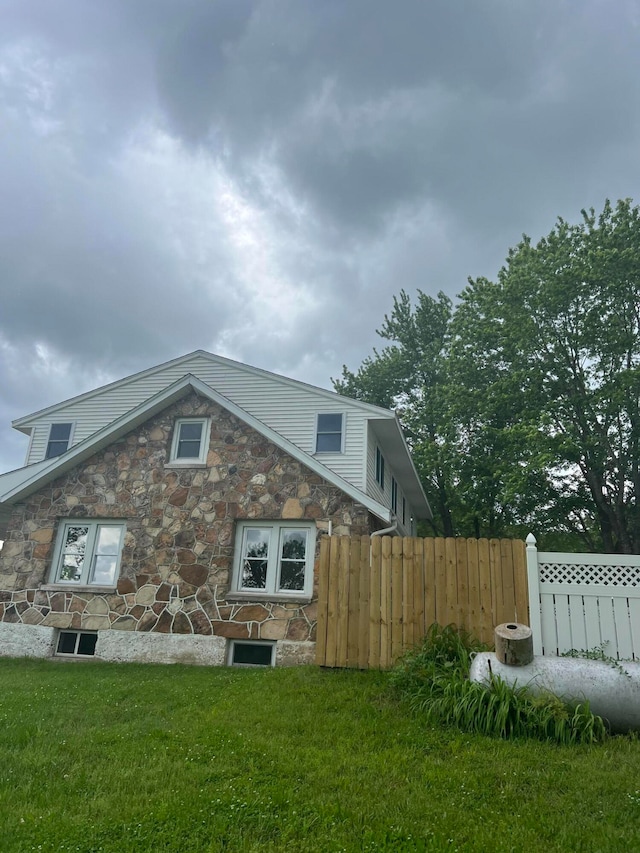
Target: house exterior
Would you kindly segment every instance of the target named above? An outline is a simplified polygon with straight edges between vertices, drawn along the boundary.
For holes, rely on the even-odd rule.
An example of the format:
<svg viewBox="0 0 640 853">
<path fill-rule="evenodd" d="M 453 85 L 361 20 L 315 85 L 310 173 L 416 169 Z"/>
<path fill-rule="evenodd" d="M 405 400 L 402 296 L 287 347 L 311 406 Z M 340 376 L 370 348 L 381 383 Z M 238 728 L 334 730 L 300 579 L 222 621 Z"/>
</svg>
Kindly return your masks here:
<svg viewBox="0 0 640 853">
<path fill-rule="evenodd" d="M 317 590 L 317 559 L 320 537 L 329 533 L 361 534 L 389 528 L 403 536 L 415 533 L 415 521 L 431 515 L 395 413 L 202 351 L 198 351 L 16 420 L 12 426 L 30 436 L 25 466 L 0 476 L 0 537 L 5 540 L 0 555 L 0 655 L 65 655 L 127 661 L 282 664 L 312 661 L 314 650 Z"/>
</svg>

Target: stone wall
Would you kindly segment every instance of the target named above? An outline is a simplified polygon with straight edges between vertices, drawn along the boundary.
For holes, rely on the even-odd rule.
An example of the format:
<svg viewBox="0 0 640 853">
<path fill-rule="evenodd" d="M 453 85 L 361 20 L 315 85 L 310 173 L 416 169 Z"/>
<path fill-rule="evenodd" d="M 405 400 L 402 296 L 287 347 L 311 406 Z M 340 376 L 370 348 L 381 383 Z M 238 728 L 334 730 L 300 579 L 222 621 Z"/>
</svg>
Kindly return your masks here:
<svg viewBox="0 0 640 853">
<path fill-rule="evenodd" d="M 315 641 L 316 601 L 234 601 L 229 594 L 237 519 L 307 519 L 315 523 L 319 538 L 332 522 L 334 533 L 368 533 L 369 521 L 367 510 L 218 405 L 191 394 L 74 470 L 39 490 L 14 510 L 0 558 L 0 622 L 47 627 L 288 641 L 300 643 L 307 660 L 309 643 Z M 63 519 L 124 519 L 126 532 L 117 591 L 99 594 L 86 590 L 50 589 L 49 576 L 59 521 Z M 209 416 L 212 424 L 209 451 L 205 467 L 171 468 L 167 463 L 176 417 Z M 296 659 L 290 648 L 285 657 Z"/>
</svg>

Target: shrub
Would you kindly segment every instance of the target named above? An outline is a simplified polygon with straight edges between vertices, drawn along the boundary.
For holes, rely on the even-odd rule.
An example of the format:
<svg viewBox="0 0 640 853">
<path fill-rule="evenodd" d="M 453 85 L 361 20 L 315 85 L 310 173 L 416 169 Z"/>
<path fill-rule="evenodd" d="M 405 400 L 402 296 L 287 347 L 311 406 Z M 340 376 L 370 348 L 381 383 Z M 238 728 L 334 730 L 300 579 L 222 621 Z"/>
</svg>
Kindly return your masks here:
<svg viewBox="0 0 640 853">
<path fill-rule="evenodd" d="M 572 706 L 551 693 L 535 694 L 525 685 L 511 685 L 493 675 L 489 685 L 469 681 L 468 674 L 473 655 L 485 648 L 470 635 L 452 625 L 444 627 L 433 624 L 421 645 L 402 659 L 392 674 L 392 683 L 396 691 L 407 700 L 413 710 L 424 714 L 428 721 L 455 726 L 464 731 L 510 739 L 518 737 L 534 737 L 565 744 L 601 742 L 608 735 L 603 719 L 592 713 L 587 702 Z"/>
</svg>

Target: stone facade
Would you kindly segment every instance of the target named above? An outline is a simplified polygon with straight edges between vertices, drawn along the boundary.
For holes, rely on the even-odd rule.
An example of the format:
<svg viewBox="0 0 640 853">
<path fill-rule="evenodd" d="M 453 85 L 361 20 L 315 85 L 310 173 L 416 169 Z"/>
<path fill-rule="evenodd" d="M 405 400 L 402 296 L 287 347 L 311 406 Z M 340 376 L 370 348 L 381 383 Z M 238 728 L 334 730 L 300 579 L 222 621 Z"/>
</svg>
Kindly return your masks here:
<svg viewBox="0 0 640 853">
<path fill-rule="evenodd" d="M 334 533 L 369 533 L 370 521 L 366 509 L 217 404 L 191 394 L 67 474 L 45 486 L 15 507 L 0 560 L 0 622 L 34 626 L 241 639 L 266 639 L 301 644 L 305 659 L 315 638 L 316 613 L 315 588 L 312 600 L 236 600 L 229 594 L 237 520 L 308 520 L 316 524 L 317 538 L 332 524 Z M 60 520 L 69 519 L 124 520 L 126 531 L 117 591 L 100 593 L 86 589 L 50 588 L 51 564 Z M 180 417 L 211 417 L 211 437 L 206 465 L 175 469 L 167 464 L 175 421 Z M 283 656 L 297 661 L 294 647 Z"/>
</svg>

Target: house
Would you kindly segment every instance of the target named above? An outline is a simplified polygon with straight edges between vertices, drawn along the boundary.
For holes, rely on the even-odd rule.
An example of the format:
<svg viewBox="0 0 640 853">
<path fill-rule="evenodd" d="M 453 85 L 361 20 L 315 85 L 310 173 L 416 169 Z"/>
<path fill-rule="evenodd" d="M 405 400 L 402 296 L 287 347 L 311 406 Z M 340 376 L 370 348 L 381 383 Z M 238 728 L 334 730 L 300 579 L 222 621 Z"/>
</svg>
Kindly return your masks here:
<svg viewBox="0 0 640 853">
<path fill-rule="evenodd" d="M 6 539 L 0 555 L 0 655 L 67 655 L 123 661 L 284 664 L 313 660 L 319 543 L 324 534 L 370 533 L 389 528 L 403 536 L 415 533 L 415 521 L 431 515 L 395 413 L 200 350 L 18 419 L 13 426 L 30 437 L 25 466 L 0 476 L 0 539 Z"/>
</svg>

